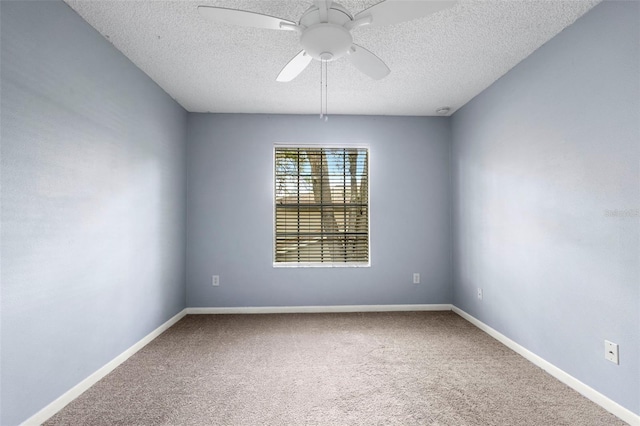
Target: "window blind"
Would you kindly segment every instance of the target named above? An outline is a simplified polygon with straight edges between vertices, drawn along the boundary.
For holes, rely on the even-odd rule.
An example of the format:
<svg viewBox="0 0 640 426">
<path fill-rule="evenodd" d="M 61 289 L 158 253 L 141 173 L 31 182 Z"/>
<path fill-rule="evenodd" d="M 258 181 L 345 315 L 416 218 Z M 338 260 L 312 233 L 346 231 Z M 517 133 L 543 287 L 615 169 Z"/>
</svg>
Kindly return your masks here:
<svg viewBox="0 0 640 426">
<path fill-rule="evenodd" d="M 279 264 L 299 264 L 303 263 L 320 264 L 369 264 L 369 207 L 368 148 L 351 148 L 287 147 L 275 146 L 275 234 L 274 263 Z"/>
</svg>

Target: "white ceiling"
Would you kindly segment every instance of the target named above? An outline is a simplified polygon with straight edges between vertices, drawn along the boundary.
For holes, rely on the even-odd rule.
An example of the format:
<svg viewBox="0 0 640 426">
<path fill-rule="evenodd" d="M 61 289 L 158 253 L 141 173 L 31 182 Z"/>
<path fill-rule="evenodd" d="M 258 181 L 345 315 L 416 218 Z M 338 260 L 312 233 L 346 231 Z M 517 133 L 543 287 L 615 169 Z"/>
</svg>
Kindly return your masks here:
<svg viewBox="0 0 640 426">
<path fill-rule="evenodd" d="M 282 67 L 301 50 L 296 33 L 216 24 L 204 20 L 197 11 L 197 5 L 208 5 L 253 11 L 296 21 L 311 4 L 311 0 L 183 0 L 179 1 L 65 0 L 72 8 L 187 110 L 193 112 L 317 114 L 320 109 L 320 63 L 315 61 L 297 78 L 288 84 L 274 81 Z M 601 0 L 462 0 L 452 8 L 428 17 L 396 25 L 355 29 L 352 33 L 354 41 L 376 54 L 391 68 L 391 74 L 382 80 L 376 81 L 359 72 L 344 58 L 328 64 L 328 114 L 396 115 L 435 116 L 437 107 L 448 106 L 454 112 L 594 6 Z M 380 0 L 340 0 L 353 15 Z"/>
</svg>

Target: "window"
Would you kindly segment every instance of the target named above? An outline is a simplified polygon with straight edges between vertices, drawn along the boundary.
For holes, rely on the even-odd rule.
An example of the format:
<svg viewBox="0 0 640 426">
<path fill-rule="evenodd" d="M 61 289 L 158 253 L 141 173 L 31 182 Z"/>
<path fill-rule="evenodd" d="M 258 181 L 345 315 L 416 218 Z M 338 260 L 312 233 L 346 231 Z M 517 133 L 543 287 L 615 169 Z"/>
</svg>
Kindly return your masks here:
<svg viewBox="0 0 640 426">
<path fill-rule="evenodd" d="M 369 181 L 368 176 L 369 156 L 368 149 L 360 147 L 336 147 L 275 146 L 275 173 L 275 212 L 274 265 L 365 266 L 369 264 Z"/>
</svg>

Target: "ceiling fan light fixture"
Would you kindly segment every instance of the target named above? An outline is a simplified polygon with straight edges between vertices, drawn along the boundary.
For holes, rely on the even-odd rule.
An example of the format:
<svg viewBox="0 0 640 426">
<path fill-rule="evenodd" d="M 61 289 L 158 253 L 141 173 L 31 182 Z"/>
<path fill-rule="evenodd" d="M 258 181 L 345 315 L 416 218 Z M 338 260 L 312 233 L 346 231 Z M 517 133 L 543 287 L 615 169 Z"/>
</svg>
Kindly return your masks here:
<svg viewBox="0 0 640 426">
<path fill-rule="evenodd" d="M 349 31 L 345 28 L 341 26 L 329 23 L 319 23 L 303 30 L 300 40 L 301 45 L 308 55 L 317 60 L 327 60 L 332 61 L 341 58 L 346 54 L 353 43 L 352 37 Z M 330 55 L 330 59 L 324 59 L 322 55 L 326 56 Z"/>
</svg>

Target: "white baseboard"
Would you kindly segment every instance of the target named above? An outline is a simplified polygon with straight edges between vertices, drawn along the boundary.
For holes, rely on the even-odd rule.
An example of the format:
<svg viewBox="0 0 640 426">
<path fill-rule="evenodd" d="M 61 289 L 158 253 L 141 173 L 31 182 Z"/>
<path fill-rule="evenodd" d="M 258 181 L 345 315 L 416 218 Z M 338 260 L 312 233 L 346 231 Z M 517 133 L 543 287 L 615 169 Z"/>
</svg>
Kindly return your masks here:
<svg viewBox="0 0 640 426">
<path fill-rule="evenodd" d="M 22 423 L 22 426 L 33 426 L 40 425 L 50 418 L 101 379 L 145 346 L 181 319 L 186 315 L 186 310 L 183 310 L 177 314 L 112 360 L 38 412 Z"/>
<path fill-rule="evenodd" d="M 196 307 L 186 308 L 186 314 L 264 314 L 287 313 L 337 313 L 360 312 L 383 312 L 406 311 L 450 311 L 453 305 L 447 304 L 408 304 L 406 305 L 344 305 L 322 306 L 286 306 L 264 307 Z"/>
<path fill-rule="evenodd" d="M 567 373 L 494 329 L 457 307 L 453 305 L 451 310 L 500 342 L 562 382 L 624 421 L 634 426 L 640 426 L 640 416 L 625 408 Z"/>
</svg>

